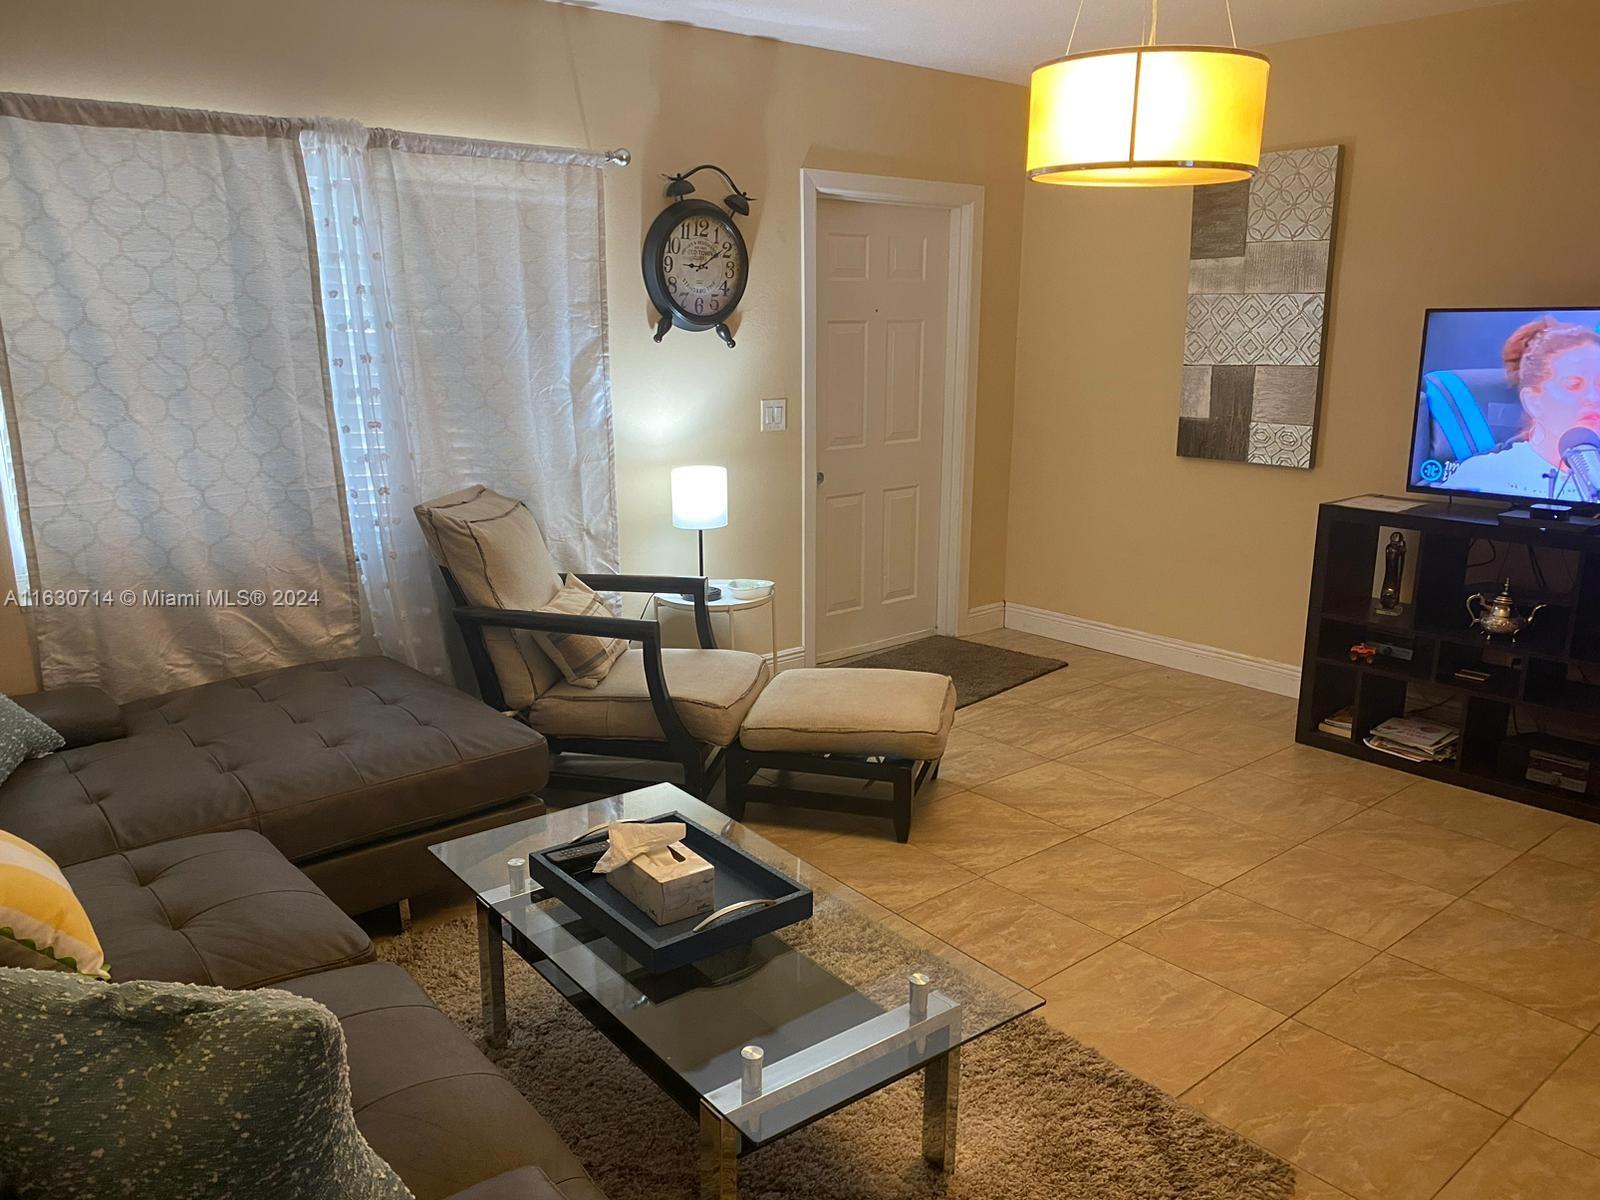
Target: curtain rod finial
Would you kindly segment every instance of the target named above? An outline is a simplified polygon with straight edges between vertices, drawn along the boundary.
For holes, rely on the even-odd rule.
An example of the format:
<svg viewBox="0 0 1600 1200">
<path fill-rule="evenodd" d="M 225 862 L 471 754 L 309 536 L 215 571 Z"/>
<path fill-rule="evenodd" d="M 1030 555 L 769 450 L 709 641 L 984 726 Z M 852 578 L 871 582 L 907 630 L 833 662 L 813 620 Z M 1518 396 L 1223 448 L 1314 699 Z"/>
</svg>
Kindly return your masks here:
<svg viewBox="0 0 1600 1200">
<path fill-rule="evenodd" d="M 606 160 L 613 165 L 625 167 L 631 163 L 631 152 L 625 148 L 618 148 L 606 152 Z"/>
</svg>

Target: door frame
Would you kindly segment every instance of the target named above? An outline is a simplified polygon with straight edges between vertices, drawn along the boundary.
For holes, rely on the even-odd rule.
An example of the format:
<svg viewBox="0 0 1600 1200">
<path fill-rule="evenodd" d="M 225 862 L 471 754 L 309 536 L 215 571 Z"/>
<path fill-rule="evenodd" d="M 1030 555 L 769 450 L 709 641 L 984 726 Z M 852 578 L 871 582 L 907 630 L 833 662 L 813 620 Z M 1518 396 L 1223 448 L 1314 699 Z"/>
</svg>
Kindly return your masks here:
<svg viewBox="0 0 1600 1200">
<path fill-rule="evenodd" d="M 973 445 L 976 420 L 984 187 L 977 185 L 801 168 L 802 345 L 802 502 L 803 540 L 801 601 L 804 662 L 816 666 L 817 582 L 816 546 L 817 514 L 817 211 L 820 198 L 947 209 L 950 222 L 945 384 L 938 572 L 937 633 L 956 637 L 967 606 L 973 479 Z"/>
</svg>

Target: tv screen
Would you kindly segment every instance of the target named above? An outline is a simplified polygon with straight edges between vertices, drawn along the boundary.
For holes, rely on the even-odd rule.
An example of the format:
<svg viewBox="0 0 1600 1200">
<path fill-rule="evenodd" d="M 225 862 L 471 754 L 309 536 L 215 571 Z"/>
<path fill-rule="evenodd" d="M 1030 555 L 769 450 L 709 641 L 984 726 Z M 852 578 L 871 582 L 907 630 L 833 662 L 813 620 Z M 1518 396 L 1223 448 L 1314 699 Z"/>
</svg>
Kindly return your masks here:
<svg viewBox="0 0 1600 1200">
<path fill-rule="evenodd" d="M 1418 401 L 1409 478 L 1409 490 L 1521 500 L 1592 504 L 1598 499 L 1581 463 L 1577 478 L 1569 468 L 1580 443 L 1600 444 L 1600 309 L 1429 310 L 1425 322 Z M 1591 461 L 1600 462 L 1600 448 Z"/>
</svg>

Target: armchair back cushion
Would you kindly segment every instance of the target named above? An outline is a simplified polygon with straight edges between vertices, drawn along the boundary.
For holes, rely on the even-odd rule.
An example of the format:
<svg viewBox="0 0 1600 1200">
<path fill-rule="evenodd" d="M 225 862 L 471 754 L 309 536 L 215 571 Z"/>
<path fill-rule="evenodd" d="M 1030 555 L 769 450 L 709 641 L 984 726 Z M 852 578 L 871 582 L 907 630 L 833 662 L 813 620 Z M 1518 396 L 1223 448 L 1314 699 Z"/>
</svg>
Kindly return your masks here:
<svg viewBox="0 0 1600 1200">
<path fill-rule="evenodd" d="M 521 501 L 499 495 L 483 485 L 477 485 L 416 506 L 414 511 L 435 561 L 450 572 L 472 606 L 532 612 L 546 606 L 562 588 L 562 580 L 532 514 Z M 564 677 L 528 630 L 492 629 L 484 631 L 485 646 L 508 708 L 522 710 Z"/>
</svg>

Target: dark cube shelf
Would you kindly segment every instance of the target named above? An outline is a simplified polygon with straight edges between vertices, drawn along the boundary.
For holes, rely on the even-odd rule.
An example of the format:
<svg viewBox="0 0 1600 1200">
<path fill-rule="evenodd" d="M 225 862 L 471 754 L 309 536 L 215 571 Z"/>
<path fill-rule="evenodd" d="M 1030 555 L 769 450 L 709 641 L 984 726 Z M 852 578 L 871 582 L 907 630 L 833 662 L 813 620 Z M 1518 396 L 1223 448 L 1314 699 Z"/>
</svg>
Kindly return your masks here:
<svg viewBox="0 0 1600 1200">
<path fill-rule="evenodd" d="M 1370 503 L 1370 496 L 1320 506 L 1297 724 L 1297 741 L 1417 775 L 1600 822 L 1600 538 L 1583 529 L 1501 526 L 1493 508 L 1423 501 L 1401 512 Z M 1383 719 L 1411 714 L 1454 726 L 1461 737 L 1455 762 L 1416 764 L 1366 747 L 1363 738 Z M 1519 608 L 1541 603 L 1548 606 L 1515 643 L 1503 638 L 1485 640 L 1472 626 L 1465 599 L 1473 593 L 1494 594 L 1509 575 Z M 1404 530 L 1414 561 L 1414 596 L 1397 615 L 1380 610 L 1372 597 L 1375 568 L 1383 552 L 1379 530 Z M 1541 749 L 1589 763 L 1586 794 L 1525 779 L 1529 753 Z M 1411 658 L 1381 657 L 1370 664 L 1349 661 L 1348 648 L 1359 640 L 1409 649 Z M 1353 738 L 1340 738 L 1318 731 L 1318 723 L 1345 706 L 1354 714 Z M 1489 677 L 1470 683 L 1455 674 L 1466 668 Z"/>
</svg>

